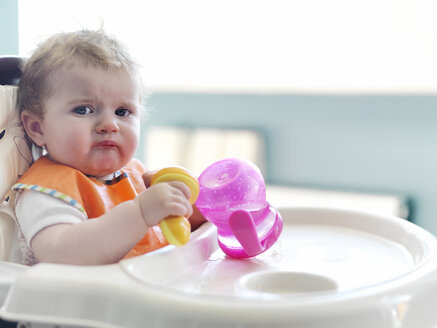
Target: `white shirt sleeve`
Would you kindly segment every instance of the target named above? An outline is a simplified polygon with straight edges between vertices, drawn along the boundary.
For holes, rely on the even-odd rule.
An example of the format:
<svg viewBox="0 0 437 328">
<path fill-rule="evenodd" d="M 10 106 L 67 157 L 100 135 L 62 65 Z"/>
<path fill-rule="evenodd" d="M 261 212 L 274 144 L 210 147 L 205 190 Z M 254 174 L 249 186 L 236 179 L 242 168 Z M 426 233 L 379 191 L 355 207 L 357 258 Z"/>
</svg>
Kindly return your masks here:
<svg viewBox="0 0 437 328">
<path fill-rule="evenodd" d="M 38 232 L 47 227 L 56 224 L 64 223 L 75 224 L 87 220 L 86 216 L 76 208 L 59 199 L 53 197 L 40 192 L 29 190 L 24 190 L 18 199 L 15 210 L 17 219 L 24 236 L 29 247 L 32 239 Z"/>
</svg>

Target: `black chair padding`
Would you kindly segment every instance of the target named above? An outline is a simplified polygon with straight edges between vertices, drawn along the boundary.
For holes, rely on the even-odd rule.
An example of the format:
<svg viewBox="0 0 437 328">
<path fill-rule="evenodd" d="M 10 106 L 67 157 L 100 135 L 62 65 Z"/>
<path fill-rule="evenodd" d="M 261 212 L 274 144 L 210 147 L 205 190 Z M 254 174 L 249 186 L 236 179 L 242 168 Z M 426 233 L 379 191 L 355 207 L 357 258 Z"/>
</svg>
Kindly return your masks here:
<svg viewBox="0 0 437 328">
<path fill-rule="evenodd" d="M 22 59 L 19 57 L 7 56 L 1 57 L 0 55 L 0 85 L 17 85 L 21 77 L 22 73 L 20 68 L 20 64 Z"/>
</svg>

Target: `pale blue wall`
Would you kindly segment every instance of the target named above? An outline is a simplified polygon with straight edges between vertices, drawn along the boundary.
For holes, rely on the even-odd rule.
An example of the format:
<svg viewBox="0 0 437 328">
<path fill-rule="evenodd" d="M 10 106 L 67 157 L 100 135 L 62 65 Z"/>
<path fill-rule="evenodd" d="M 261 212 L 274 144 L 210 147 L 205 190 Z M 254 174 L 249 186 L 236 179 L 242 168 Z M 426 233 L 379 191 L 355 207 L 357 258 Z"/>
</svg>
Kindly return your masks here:
<svg viewBox="0 0 437 328">
<path fill-rule="evenodd" d="M 411 206 L 411 220 L 433 232 L 437 233 L 437 96 L 398 96 L 394 95 L 360 96 L 338 95 L 334 96 L 308 95 L 239 95 L 178 94 L 154 94 L 149 100 L 148 106 L 152 109 L 149 120 L 144 125 L 144 130 L 150 125 L 170 125 L 194 127 L 218 127 L 253 128 L 264 133 L 267 143 L 267 181 L 278 184 L 363 191 L 397 193 L 408 198 Z"/>
<path fill-rule="evenodd" d="M 0 3 L 0 55 L 18 55 L 18 0 L 1 0 Z"/>
</svg>

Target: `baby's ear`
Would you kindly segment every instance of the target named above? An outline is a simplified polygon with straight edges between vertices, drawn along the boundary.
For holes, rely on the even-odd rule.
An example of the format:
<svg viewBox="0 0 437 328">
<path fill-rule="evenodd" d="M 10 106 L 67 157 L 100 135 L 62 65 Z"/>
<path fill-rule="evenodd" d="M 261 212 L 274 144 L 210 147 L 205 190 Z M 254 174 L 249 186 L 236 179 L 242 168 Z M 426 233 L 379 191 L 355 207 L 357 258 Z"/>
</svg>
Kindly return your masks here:
<svg viewBox="0 0 437 328">
<path fill-rule="evenodd" d="M 32 140 L 34 143 L 41 147 L 45 145 L 44 136 L 41 124 L 42 119 L 38 117 L 32 112 L 28 110 L 23 110 L 21 114 L 21 120 L 23 124 L 25 130 L 27 134 Z"/>
</svg>

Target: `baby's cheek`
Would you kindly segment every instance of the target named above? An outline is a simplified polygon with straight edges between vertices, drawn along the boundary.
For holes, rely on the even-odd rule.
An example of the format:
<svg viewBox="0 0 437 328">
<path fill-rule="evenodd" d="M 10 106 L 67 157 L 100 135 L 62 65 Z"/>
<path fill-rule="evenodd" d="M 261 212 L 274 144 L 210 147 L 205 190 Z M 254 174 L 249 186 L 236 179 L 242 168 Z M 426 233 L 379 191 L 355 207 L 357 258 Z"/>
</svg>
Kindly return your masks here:
<svg viewBox="0 0 437 328">
<path fill-rule="evenodd" d="M 126 153 L 130 154 L 130 157 L 133 157 L 139 144 L 139 134 L 135 133 L 136 134 L 132 134 L 125 139 L 122 145 Z"/>
</svg>

